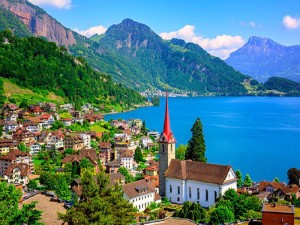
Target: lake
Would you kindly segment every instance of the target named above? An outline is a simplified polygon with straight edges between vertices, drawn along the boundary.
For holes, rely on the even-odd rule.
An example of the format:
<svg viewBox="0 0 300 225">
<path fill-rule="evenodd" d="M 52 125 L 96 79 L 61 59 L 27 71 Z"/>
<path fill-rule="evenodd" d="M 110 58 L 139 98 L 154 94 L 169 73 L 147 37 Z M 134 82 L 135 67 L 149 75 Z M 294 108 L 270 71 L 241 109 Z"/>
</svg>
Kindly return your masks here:
<svg viewBox="0 0 300 225">
<path fill-rule="evenodd" d="M 176 148 L 181 144 L 186 144 L 191 137 L 191 129 L 197 117 L 201 119 L 203 125 L 203 129 L 206 146 L 206 156 L 209 163 L 226 164 L 231 165 L 234 170 L 240 169 L 244 178 L 248 172 L 253 181 L 268 180 L 273 180 L 276 176 L 282 181 L 287 181 L 287 169 L 294 167 L 300 169 L 300 160 L 299 156 L 300 148 L 300 98 L 294 97 L 198 97 L 194 98 L 169 98 L 169 109 L 171 124 L 171 128 L 177 141 Z M 123 118 L 123 119 L 138 118 L 146 121 L 147 128 L 161 132 L 163 128 L 165 105 L 165 98 L 160 98 L 160 107 L 144 107 L 133 111 L 122 113 L 106 115 L 105 120 Z"/>
</svg>

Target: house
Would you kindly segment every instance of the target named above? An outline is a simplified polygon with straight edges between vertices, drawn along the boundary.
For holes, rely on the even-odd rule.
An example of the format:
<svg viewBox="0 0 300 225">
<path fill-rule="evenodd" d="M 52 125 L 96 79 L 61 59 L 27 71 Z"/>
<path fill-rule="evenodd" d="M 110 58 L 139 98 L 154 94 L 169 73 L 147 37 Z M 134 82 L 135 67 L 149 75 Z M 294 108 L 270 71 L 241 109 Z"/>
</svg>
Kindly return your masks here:
<svg viewBox="0 0 300 225">
<path fill-rule="evenodd" d="M 35 115 L 39 115 L 43 113 L 45 111 L 38 105 L 32 105 L 29 107 L 29 111 Z"/>
<path fill-rule="evenodd" d="M 42 148 L 40 144 L 39 143 L 35 143 L 29 146 L 30 150 L 30 155 L 34 155 L 38 154 L 41 150 Z"/>
<path fill-rule="evenodd" d="M 36 142 L 34 134 L 27 130 L 25 129 L 27 128 L 19 128 L 13 133 L 12 138 L 17 140 L 19 145 L 22 142 L 26 144 L 28 146 Z"/>
<path fill-rule="evenodd" d="M 31 155 L 30 155 L 19 150 L 11 150 L 7 155 L 3 156 L 0 157 L 0 176 L 4 177 L 4 173 L 7 169 L 10 164 L 15 163 L 24 163 L 29 165 L 29 171 L 30 173 L 33 172 L 33 161 Z"/>
<path fill-rule="evenodd" d="M 82 138 L 81 139 L 80 135 L 76 134 L 69 134 L 64 137 L 64 150 L 70 148 L 74 150 L 74 151 L 78 151 L 84 148 L 84 142 Z"/>
<path fill-rule="evenodd" d="M 71 118 L 61 118 L 60 120 L 65 126 L 69 126 L 72 125 L 73 121 L 73 119 Z"/>
<path fill-rule="evenodd" d="M 7 169 L 4 173 L 4 179 L 7 180 L 8 183 L 13 184 L 22 184 L 23 188 L 24 187 L 28 184 L 29 178 L 28 180 L 29 171 L 30 173 L 29 165 L 25 163 L 13 163 L 9 165 Z"/>
<path fill-rule="evenodd" d="M 120 160 L 124 167 L 128 170 L 132 170 L 134 166 L 134 162 L 133 151 L 127 150 L 122 150 L 120 153 Z"/>
<path fill-rule="evenodd" d="M 262 224 L 265 225 L 294 225 L 294 207 L 293 205 L 291 206 L 275 204 L 263 204 L 262 211 Z"/>
<path fill-rule="evenodd" d="M 110 173 L 117 173 L 119 168 L 124 165 L 119 161 L 115 160 L 112 161 L 108 162 L 105 164 L 106 168 L 106 173 L 112 174 Z"/>
<path fill-rule="evenodd" d="M 18 129 L 17 128 L 21 127 L 20 123 L 19 125 L 18 122 L 14 121 L 5 121 L 4 127 L 4 131 L 8 133 L 9 132 L 14 132 Z"/>
<path fill-rule="evenodd" d="M 287 185 L 283 187 L 282 187 L 277 191 L 276 195 L 285 199 L 288 201 L 291 201 L 292 199 L 292 195 L 296 195 L 295 196 L 297 200 L 300 196 L 300 190 L 299 186 L 294 184 L 295 185 Z"/>
<path fill-rule="evenodd" d="M 0 140 L 0 156 L 1 156 L 5 155 L 9 153 L 9 151 L 13 150 L 17 150 L 18 149 L 18 145 L 17 140 L 9 139 L 3 139 L 5 140 Z"/>
<path fill-rule="evenodd" d="M 86 120 L 90 123 L 92 124 L 103 120 L 104 118 L 105 117 L 101 114 L 84 114 L 83 118 L 85 119 L 83 120 Z"/>
<path fill-rule="evenodd" d="M 109 175 L 110 181 L 108 187 L 112 187 L 116 185 L 116 184 L 123 185 L 125 184 L 125 176 L 120 173 L 112 173 L 110 174 Z"/>
<path fill-rule="evenodd" d="M 24 123 L 23 126 L 26 130 L 32 133 L 40 132 L 42 130 L 42 126 L 38 123 L 30 122 L 28 123 Z"/>
<path fill-rule="evenodd" d="M 195 162 L 190 160 L 182 160 L 172 159 L 168 168 L 165 173 L 166 185 L 166 196 L 171 202 L 181 204 L 186 201 L 195 202 L 199 203 L 202 207 L 209 207 L 213 205 L 216 201 L 218 197 L 223 195 L 228 189 L 232 189 L 237 190 L 237 178 L 233 170 L 230 166 L 226 165 L 227 166 L 222 165 L 199 162 Z"/>
<path fill-rule="evenodd" d="M 91 148 L 91 135 L 89 133 L 85 132 L 80 132 L 82 133 L 78 133 L 81 138 L 82 138 L 84 146 L 84 148 L 88 148 L 87 149 Z"/>
<path fill-rule="evenodd" d="M 64 138 L 65 136 L 63 131 L 59 130 L 55 131 L 52 131 L 47 137 L 45 141 L 46 149 L 64 150 Z"/>
<path fill-rule="evenodd" d="M 123 185 L 123 197 L 131 203 L 132 203 L 134 207 L 136 207 L 139 212 L 143 211 L 153 202 L 159 202 L 161 199 L 158 197 L 156 197 L 157 193 L 156 195 L 155 189 L 152 185 L 148 184 L 145 180 L 141 180 Z"/>
<path fill-rule="evenodd" d="M 147 136 L 143 136 L 141 140 L 142 144 L 142 146 L 144 146 L 145 147 L 149 145 L 147 144 L 152 144 L 153 142 L 151 138 Z"/>
<path fill-rule="evenodd" d="M 45 113 L 41 115 L 40 118 L 42 122 L 42 125 L 43 129 L 47 129 L 51 128 L 51 127 L 55 120 L 53 116 L 53 115 L 46 113 Z"/>
<path fill-rule="evenodd" d="M 287 185 L 283 182 L 277 182 L 273 181 L 271 182 L 265 181 L 261 181 L 258 186 L 258 190 L 261 194 L 261 192 L 266 192 L 264 191 L 268 192 L 273 193 L 273 192 L 278 190 L 283 187 Z"/>
<path fill-rule="evenodd" d="M 112 153 L 111 143 L 109 142 L 100 142 L 98 147 L 99 149 L 99 157 L 103 163 L 106 163 L 114 159 L 114 155 Z"/>
<path fill-rule="evenodd" d="M 17 105 L 15 104 L 10 103 L 8 104 L 4 104 L 3 111 L 5 113 L 13 112 L 18 110 L 19 109 Z"/>
<path fill-rule="evenodd" d="M 53 103 L 49 102 L 51 103 L 46 103 L 44 107 L 46 112 L 56 112 L 56 105 L 57 104 Z"/>
<path fill-rule="evenodd" d="M 18 116 L 18 114 L 14 112 L 11 112 L 7 114 L 6 117 L 5 121 L 8 121 L 6 122 L 11 121 L 17 122 Z"/>
<path fill-rule="evenodd" d="M 145 174 L 148 176 L 158 176 L 159 166 L 157 162 L 155 162 L 153 163 L 146 168 L 145 169 Z"/>
</svg>

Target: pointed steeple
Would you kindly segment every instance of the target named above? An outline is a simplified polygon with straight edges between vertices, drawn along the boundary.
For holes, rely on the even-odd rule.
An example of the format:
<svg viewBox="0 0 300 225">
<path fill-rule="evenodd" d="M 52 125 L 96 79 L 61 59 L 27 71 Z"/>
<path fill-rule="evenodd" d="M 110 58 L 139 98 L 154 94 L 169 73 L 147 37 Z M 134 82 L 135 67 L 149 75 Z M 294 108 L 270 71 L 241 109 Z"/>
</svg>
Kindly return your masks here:
<svg viewBox="0 0 300 225">
<path fill-rule="evenodd" d="M 170 126 L 170 122 L 168 106 L 168 92 L 166 92 L 166 106 L 165 113 L 164 128 L 163 133 L 167 141 L 167 142 L 174 141 L 175 141 L 175 140 L 172 133 Z"/>
</svg>

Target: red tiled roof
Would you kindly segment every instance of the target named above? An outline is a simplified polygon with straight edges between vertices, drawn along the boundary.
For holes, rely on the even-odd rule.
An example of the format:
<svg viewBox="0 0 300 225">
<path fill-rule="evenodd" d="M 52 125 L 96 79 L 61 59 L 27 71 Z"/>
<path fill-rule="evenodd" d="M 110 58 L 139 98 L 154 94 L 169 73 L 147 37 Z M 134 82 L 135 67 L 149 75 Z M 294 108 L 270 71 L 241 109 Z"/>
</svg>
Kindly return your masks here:
<svg viewBox="0 0 300 225">
<path fill-rule="evenodd" d="M 91 160 L 92 161 L 96 161 L 98 157 L 97 158 L 96 150 L 94 149 L 83 149 L 79 151 L 79 156 L 82 160 L 82 158 L 87 158 Z"/>
<path fill-rule="evenodd" d="M 151 185 L 149 184 L 144 180 L 140 180 L 138 181 L 137 181 L 123 185 L 123 190 L 126 195 L 130 198 L 136 197 L 140 195 L 145 195 L 147 193 L 155 192 L 155 188 Z M 147 189 L 147 191 L 141 192 L 139 194 L 138 190 L 139 188 L 146 189 Z"/>
<path fill-rule="evenodd" d="M 228 166 L 200 162 L 196 162 L 189 160 L 183 160 L 172 159 L 169 167 L 165 173 L 166 178 L 167 177 L 184 180 L 186 179 L 211 183 L 218 184 L 224 184 L 229 171 L 230 171 L 231 167 L 227 165 Z M 233 178 L 229 181 L 233 181 L 238 179 L 237 178 Z"/>
<path fill-rule="evenodd" d="M 0 157 L 0 160 L 10 160 L 8 161 L 16 160 L 17 157 L 22 156 L 28 156 L 27 154 L 17 149 L 15 150 L 10 151 L 7 155 Z"/>
<path fill-rule="evenodd" d="M 291 208 L 291 206 L 275 204 L 264 204 L 262 210 L 262 212 L 275 212 L 286 213 L 290 213 L 294 214 L 294 209 L 293 205 Z"/>
<path fill-rule="evenodd" d="M 281 182 L 277 182 L 273 181 L 271 182 L 265 181 L 261 181 L 259 184 L 259 188 L 258 186 L 259 191 L 263 191 L 267 186 L 271 186 L 272 187 L 276 190 L 281 188 L 285 186 L 285 183 Z"/>
<path fill-rule="evenodd" d="M 289 185 L 285 186 L 279 189 L 285 194 L 289 194 L 293 193 L 297 194 L 295 193 L 299 192 L 299 186 L 297 185 Z"/>
<path fill-rule="evenodd" d="M 100 142 L 99 144 L 99 148 L 111 148 L 111 143 L 109 142 Z"/>
<path fill-rule="evenodd" d="M 71 162 L 71 163 L 74 162 L 78 162 L 79 163 L 81 159 L 78 155 L 67 155 L 62 161 L 63 164 Z"/>
<path fill-rule="evenodd" d="M 14 175 L 13 174 L 13 171 L 16 167 L 20 169 L 21 173 L 20 175 L 23 176 L 27 176 L 29 169 L 29 165 L 24 163 L 13 163 L 11 164 L 10 164 L 5 172 L 5 175 L 10 176 Z"/>
</svg>

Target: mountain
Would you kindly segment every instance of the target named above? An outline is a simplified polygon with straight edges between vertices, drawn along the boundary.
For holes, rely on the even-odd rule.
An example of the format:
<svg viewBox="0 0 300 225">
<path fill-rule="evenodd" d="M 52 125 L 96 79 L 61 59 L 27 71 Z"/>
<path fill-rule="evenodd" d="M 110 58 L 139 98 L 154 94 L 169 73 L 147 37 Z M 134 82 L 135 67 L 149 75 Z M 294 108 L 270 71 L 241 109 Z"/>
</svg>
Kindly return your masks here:
<svg viewBox="0 0 300 225">
<path fill-rule="evenodd" d="M 21 87 L 28 88 L 36 93 L 40 93 L 46 96 L 51 92 L 63 98 L 67 101 L 74 102 L 78 105 L 88 102 L 102 108 L 104 112 L 109 112 L 114 108 L 115 111 L 128 110 L 138 104 L 143 104 L 146 100 L 136 92 L 125 87 L 123 85 L 114 83 L 112 77 L 96 71 L 89 66 L 83 58 L 76 58 L 68 54 L 66 47 L 58 46 L 54 42 L 49 42 L 41 38 L 32 37 L 24 38 L 19 38 L 13 35 L 11 30 L 0 31 L 0 77 L 7 79 Z M 3 89 L 3 83 L 0 83 L 2 87 Z"/>
<path fill-rule="evenodd" d="M 164 40 L 147 26 L 129 19 L 125 19 L 119 24 L 109 27 L 104 35 L 91 37 L 95 42 L 86 49 L 81 46 L 75 45 L 70 46 L 70 50 L 75 56 L 84 56 L 94 68 L 112 75 L 116 81 L 121 82 L 128 86 L 140 91 L 144 91 L 147 89 L 167 89 L 182 92 L 188 92 L 203 95 L 241 95 L 248 94 L 242 83 L 248 77 L 236 71 L 218 58 L 210 55 L 199 46 L 192 43 L 187 43 L 182 40 L 176 39 L 169 41 Z"/>
<path fill-rule="evenodd" d="M 71 30 L 66 28 L 42 9 L 32 4 L 26 0 L 0 0 L 0 5 L 1 11 L 5 11 L 6 14 L 12 19 L 12 15 L 19 19 L 27 28 L 27 35 L 31 33 L 36 36 L 41 36 L 46 38 L 50 41 L 52 41 L 60 45 L 69 46 L 77 43 L 76 36 Z M 9 24 L 5 23 L 8 24 L 3 28 L 5 29 L 9 28 L 13 30 L 19 30 L 19 24 Z M 0 19 L 2 26 L 4 25 L 5 17 L 1 14 Z"/>
<path fill-rule="evenodd" d="M 268 38 L 250 37 L 247 43 L 239 49 L 231 54 L 229 58 L 224 61 L 237 70 L 254 78 L 261 82 L 265 82 L 269 78 L 273 76 L 287 78 L 294 81 L 300 82 L 300 45 L 294 46 L 284 46 L 279 44 Z"/>
<path fill-rule="evenodd" d="M 295 82 L 285 78 L 275 77 L 271 77 L 269 80 L 264 83 L 264 88 L 267 90 L 277 90 L 277 91 L 285 93 L 286 96 L 299 96 L 300 94 L 300 84 L 299 82 Z"/>
</svg>

